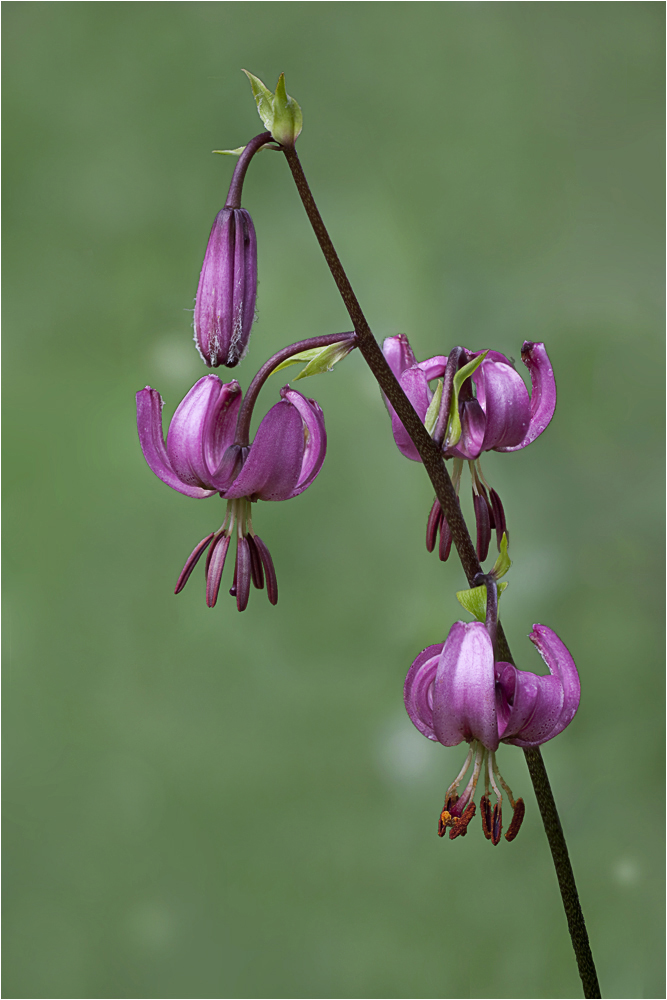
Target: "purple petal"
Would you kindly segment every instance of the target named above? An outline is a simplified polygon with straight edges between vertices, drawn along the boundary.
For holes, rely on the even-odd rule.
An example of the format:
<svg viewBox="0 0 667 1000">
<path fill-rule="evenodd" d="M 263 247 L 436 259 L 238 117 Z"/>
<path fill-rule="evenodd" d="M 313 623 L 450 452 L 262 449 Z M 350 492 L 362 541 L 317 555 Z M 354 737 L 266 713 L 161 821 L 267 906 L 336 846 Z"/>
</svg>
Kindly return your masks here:
<svg viewBox="0 0 667 1000">
<path fill-rule="evenodd" d="M 477 391 L 477 399 L 486 414 L 486 425 L 482 451 L 516 446 L 522 441 L 528 429 L 530 421 L 530 399 L 526 388 L 520 376 L 510 365 L 486 359 L 473 375 Z"/>
<path fill-rule="evenodd" d="M 327 441 L 323 412 L 316 400 L 306 398 L 298 392 L 285 387 L 281 391 L 281 397 L 295 407 L 302 419 L 304 427 L 305 448 L 302 461 L 302 467 L 298 482 L 292 496 L 302 493 L 314 480 L 319 473 L 325 457 Z"/>
<path fill-rule="evenodd" d="M 256 496 L 264 500 L 283 500 L 294 496 L 301 473 L 305 448 L 303 422 L 297 408 L 286 401 L 281 401 L 269 410 L 260 425 L 241 472 L 224 494 L 229 499 L 247 496 Z"/>
<path fill-rule="evenodd" d="M 223 454 L 222 458 L 219 465 L 216 470 L 210 478 L 211 485 L 217 490 L 224 494 L 224 492 L 238 476 L 244 464 L 250 448 L 234 444 L 229 446 Z"/>
<path fill-rule="evenodd" d="M 207 476 L 210 482 L 213 471 L 217 470 L 226 452 L 233 444 L 235 439 L 237 419 L 242 400 L 241 388 L 235 379 L 228 383 L 222 383 L 218 398 L 209 407 L 206 417 L 203 435 L 204 441 L 204 463 Z"/>
<path fill-rule="evenodd" d="M 216 375 L 211 374 L 200 379 L 180 403 L 171 421 L 167 437 L 167 451 L 172 467 L 182 481 L 191 485 L 209 489 L 213 486 L 212 475 L 219 463 L 223 453 L 233 439 L 236 425 L 236 418 L 241 399 L 240 388 L 236 380 L 224 385 Z"/>
<path fill-rule="evenodd" d="M 527 342 L 522 347 L 522 360 L 530 372 L 532 387 L 532 393 L 530 403 L 530 419 L 528 428 L 522 440 L 512 447 L 497 447 L 498 451 L 516 451 L 526 446 L 536 439 L 547 427 L 553 416 L 556 404 L 556 385 L 552 367 L 543 343 Z"/>
<path fill-rule="evenodd" d="M 434 741 L 439 741 L 433 728 L 432 688 L 444 642 L 428 647 L 418 655 L 407 674 L 404 686 L 404 700 L 406 709 L 411 720 L 417 729 L 424 735 Z"/>
<path fill-rule="evenodd" d="M 558 734 L 570 723 L 578 708 L 580 697 L 580 684 L 577 669 L 571 654 L 553 630 L 536 623 L 529 638 L 535 645 L 550 671 L 550 676 L 539 676 L 526 671 L 519 671 L 507 664 L 498 664 L 502 669 L 498 679 L 498 697 L 507 701 L 509 712 L 503 729 L 503 741 L 520 746 L 535 746 L 545 742 Z"/>
<path fill-rule="evenodd" d="M 457 622 L 451 628 L 439 659 L 433 690 L 433 728 L 439 741 L 447 746 L 455 746 L 463 740 L 479 739 L 488 749 L 496 751 L 499 743 L 496 709 L 493 645 L 485 626 L 478 622 L 469 623 Z"/>
<path fill-rule="evenodd" d="M 403 371 L 416 363 L 416 359 L 410 346 L 407 335 L 402 334 L 384 339 L 382 347 L 382 351 L 386 360 L 397 379 L 399 378 Z"/>
<path fill-rule="evenodd" d="M 417 364 L 417 367 L 423 372 L 426 377 L 427 381 L 431 381 L 435 379 L 443 377 L 447 366 L 448 360 L 447 356 L 435 356 Z"/>
<path fill-rule="evenodd" d="M 428 378 L 420 366 L 415 365 L 403 372 L 399 380 L 402 387 L 423 423 L 433 394 L 428 385 Z M 414 461 L 422 461 L 415 446 L 396 413 L 392 410 L 392 430 L 397 447 L 405 457 Z"/>
<path fill-rule="evenodd" d="M 184 587 L 201 556 L 208 546 L 214 536 L 213 532 L 206 537 L 197 545 L 188 558 L 178 579 L 175 589 L 175 594 L 179 594 Z"/>
<path fill-rule="evenodd" d="M 462 431 L 460 439 L 456 445 L 448 449 L 446 453 L 448 457 L 454 456 L 474 461 L 481 454 L 486 428 L 486 415 L 477 399 L 467 400 L 462 404 L 460 416 Z"/>
<path fill-rule="evenodd" d="M 136 394 L 137 410 L 137 424 L 140 443 L 145 458 L 150 468 L 164 483 L 181 493 L 194 498 L 205 498 L 213 495 L 215 491 L 201 488 L 182 480 L 171 464 L 163 438 L 162 421 L 161 415 L 163 404 L 162 398 L 156 390 L 147 387 Z"/>
</svg>

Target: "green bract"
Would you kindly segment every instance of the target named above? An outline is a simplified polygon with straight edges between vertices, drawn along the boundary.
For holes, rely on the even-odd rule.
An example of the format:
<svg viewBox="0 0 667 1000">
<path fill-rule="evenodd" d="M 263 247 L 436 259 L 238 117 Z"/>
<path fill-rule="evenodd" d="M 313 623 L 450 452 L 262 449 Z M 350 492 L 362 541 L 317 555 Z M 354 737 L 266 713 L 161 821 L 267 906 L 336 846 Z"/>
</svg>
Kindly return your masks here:
<svg viewBox="0 0 667 1000">
<path fill-rule="evenodd" d="M 273 371 L 277 372 L 291 365 L 306 362 L 306 366 L 292 381 L 313 375 L 321 374 L 333 370 L 334 365 L 345 358 L 356 345 L 352 340 L 345 340 L 325 347 L 306 350 L 292 356 L 276 367 Z"/>
<path fill-rule="evenodd" d="M 464 609 L 473 615 L 479 622 L 485 622 L 486 618 L 487 598 L 486 586 L 483 585 L 478 587 L 457 592 L 456 595 L 457 599 Z M 509 584 L 507 582 L 503 582 L 498 585 L 498 598 Z"/>
<path fill-rule="evenodd" d="M 461 437 L 462 429 L 459 414 L 458 399 L 460 390 L 463 383 L 467 378 L 471 376 L 474 372 L 484 360 L 488 351 L 483 353 L 464 366 L 456 373 L 453 380 L 452 397 L 450 403 L 450 414 L 448 424 L 448 431 L 445 440 L 445 449 L 453 446 L 457 444 Z"/>
<path fill-rule="evenodd" d="M 504 531 L 500 543 L 500 552 L 495 564 L 491 572 L 494 578 L 497 580 L 506 574 L 511 566 L 511 560 L 508 554 L 508 540 L 507 535 Z"/>
<path fill-rule="evenodd" d="M 293 146 L 302 129 L 303 119 L 301 109 L 298 103 L 286 93 L 284 74 L 280 74 L 275 93 L 271 92 L 260 79 L 244 69 L 243 71 L 249 79 L 259 115 L 267 129 L 278 143 L 284 146 Z"/>
<path fill-rule="evenodd" d="M 442 398 L 443 386 L 443 380 L 440 379 L 427 411 L 424 422 L 425 427 L 428 433 L 432 436 L 436 425 Z"/>
</svg>

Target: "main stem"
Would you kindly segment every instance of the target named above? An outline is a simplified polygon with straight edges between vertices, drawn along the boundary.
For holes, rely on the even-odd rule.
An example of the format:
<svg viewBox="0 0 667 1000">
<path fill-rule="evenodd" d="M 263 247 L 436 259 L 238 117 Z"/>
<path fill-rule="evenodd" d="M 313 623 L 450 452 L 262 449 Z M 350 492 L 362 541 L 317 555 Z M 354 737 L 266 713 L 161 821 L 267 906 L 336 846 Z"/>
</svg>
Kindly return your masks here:
<svg viewBox="0 0 667 1000">
<path fill-rule="evenodd" d="M 311 192 L 296 151 L 293 147 L 283 148 L 297 189 L 317 239 L 357 334 L 357 345 L 378 383 L 396 412 L 418 451 L 450 528 L 455 546 L 470 585 L 482 570 L 455 492 L 444 462 L 441 448 L 428 433 L 385 359 L 372 333 L 330 238 Z M 539 749 L 529 749 L 524 751 L 554 862 L 573 947 L 586 998 L 600 998 L 601 994 L 565 839 L 553 795 Z M 502 626 L 498 621 L 497 646 L 499 660 L 513 661 Z"/>
</svg>

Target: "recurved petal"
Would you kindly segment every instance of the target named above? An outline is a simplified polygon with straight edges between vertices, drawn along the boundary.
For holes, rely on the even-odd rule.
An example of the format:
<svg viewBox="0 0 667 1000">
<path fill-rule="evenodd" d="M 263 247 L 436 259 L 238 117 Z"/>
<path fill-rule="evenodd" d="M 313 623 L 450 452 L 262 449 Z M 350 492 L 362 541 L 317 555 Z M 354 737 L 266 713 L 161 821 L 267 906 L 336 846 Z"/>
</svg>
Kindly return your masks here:
<svg viewBox="0 0 667 1000">
<path fill-rule="evenodd" d="M 469 460 L 474 460 L 481 454 L 486 428 L 486 416 L 478 400 L 472 399 L 464 402 L 461 406 L 460 416 L 461 422 L 461 437 L 456 445 L 447 449 L 447 456 L 460 457 Z"/>
<path fill-rule="evenodd" d="M 413 352 L 406 335 L 402 334 L 396 336 L 387 338 L 383 341 L 382 350 L 383 354 L 395 376 L 399 378 L 403 371 L 416 363 L 416 359 Z"/>
<path fill-rule="evenodd" d="M 327 440 L 323 412 L 317 401 L 305 397 L 300 393 L 286 386 L 281 391 L 281 397 L 294 406 L 300 415 L 303 422 L 304 439 L 305 445 L 300 476 L 292 496 L 300 494 L 314 481 L 322 466 L 326 452 Z"/>
<path fill-rule="evenodd" d="M 410 368 L 404 370 L 399 379 L 400 384 L 422 421 L 424 421 L 433 394 L 429 388 L 427 376 L 419 365 L 415 365 Z M 392 420 L 392 431 L 398 448 L 404 456 L 414 461 L 421 461 L 419 453 L 394 410 L 390 409 Z"/>
<path fill-rule="evenodd" d="M 171 464 L 163 438 L 162 421 L 162 412 L 163 402 L 159 393 L 151 388 L 147 387 L 136 394 L 137 410 L 137 424 L 140 443 L 145 458 L 152 471 L 167 485 L 181 493 L 194 498 L 202 498 L 210 496 L 215 492 L 183 481 L 176 472 Z"/>
<path fill-rule="evenodd" d="M 272 407 L 261 422 L 241 472 L 224 494 L 229 499 L 247 496 L 256 496 L 264 500 L 284 500 L 294 495 L 301 473 L 305 448 L 303 421 L 295 406 L 284 400 Z"/>
<path fill-rule="evenodd" d="M 212 475 L 219 467 L 225 453 L 234 443 L 238 413 L 242 400 L 242 391 L 237 381 L 232 379 L 231 383 L 222 383 L 218 396 L 212 399 L 206 414 L 203 438 L 204 450 L 204 466 L 208 482 L 213 486 Z"/>
<path fill-rule="evenodd" d="M 404 686 L 404 700 L 406 709 L 411 720 L 419 731 L 433 741 L 439 741 L 433 727 L 433 684 L 444 643 L 430 646 L 421 652 L 415 660 L 407 674 Z"/>
<path fill-rule="evenodd" d="M 488 749 L 495 751 L 499 744 L 495 697 L 495 683 L 493 646 L 485 626 L 478 622 L 469 623 L 457 622 L 451 628 L 440 656 L 433 688 L 433 729 L 439 741 L 448 747 L 465 740 L 479 739 Z"/>
<path fill-rule="evenodd" d="M 427 382 L 437 378 L 441 378 L 444 374 L 447 366 L 448 358 L 445 356 L 435 356 L 417 364 L 419 368 L 426 376 Z"/>
<path fill-rule="evenodd" d="M 537 746 L 557 735 L 570 723 L 578 708 L 580 697 L 580 681 L 575 663 L 567 648 L 554 631 L 537 623 L 529 637 L 540 653 L 550 672 L 550 676 L 538 676 L 529 672 L 515 670 L 514 687 L 511 710 L 504 729 L 503 741 L 520 746 Z M 505 668 L 501 682 L 506 691 L 511 687 L 510 676 L 506 669 L 508 665 L 501 665 Z"/>
<path fill-rule="evenodd" d="M 530 399 L 526 388 L 519 374 L 508 364 L 487 360 L 482 363 L 473 376 L 477 390 L 477 398 L 486 415 L 486 424 L 482 450 L 503 449 L 517 445 L 525 438 L 530 422 Z"/>
<path fill-rule="evenodd" d="M 505 446 L 496 449 L 505 452 L 518 450 L 533 442 L 546 428 L 554 415 L 556 403 L 556 385 L 553 370 L 543 343 L 526 341 L 522 349 L 522 360 L 530 372 L 532 387 L 530 403 L 530 418 L 527 430 L 522 440 L 512 447 Z"/>
<path fill-rule="evenodd" d="M 206 455 L 211 449 L 207 440 L 209 429 L 213 429 L 213 440 L 226 436 L 220 430 L 221 422 L 217 417 L 224 413 L 230 387 L 233 396 L 239 392 L 236 382 L 225 387 L 217 376 L 212 374 L 203 377 L 195 384 L 180 403 L 171 421 L 167 436 L 167 452 L 172 467 L 182 481 L 191 485 L 208 489 L 212 488 L 211 476 L 215 466 L 209 468 Z"/>
</svg>

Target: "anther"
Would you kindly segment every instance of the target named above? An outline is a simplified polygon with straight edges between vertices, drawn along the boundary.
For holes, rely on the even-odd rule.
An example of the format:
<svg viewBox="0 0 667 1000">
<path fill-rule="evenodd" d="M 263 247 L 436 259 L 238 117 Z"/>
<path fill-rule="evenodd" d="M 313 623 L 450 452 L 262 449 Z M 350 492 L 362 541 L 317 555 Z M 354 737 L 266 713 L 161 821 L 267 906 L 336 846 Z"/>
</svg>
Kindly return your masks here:
<svg viewBox="0 0 667 1000">
<path fill-rule="evenodd" d="M 495 490 L 491 488 L 490 493 L 490 501 L 494 517 L 497 541 L 498 550 L 500 550 L 500 544 L 502 539 L 503 533 L 507 534 L 506 519 L 503 506 L 499 496 Z"/>
<path fill-rule="evenodd" d="M 178 594 L 183 589 L 189 578 L 193 570 L 203 553 L 209 545 L 215 534 L 211 533 L 198 544 L 188 558 L 178 579 L 175 589 L 175 594 Z"/>
<path fill-rule="evenodd" d="M 445 516 L 443 513 L 440 528 L 439 558 L 442 562 L 447 561 L 451 550 L 452 542 L 452 534 Z"/>
<path fill-rule="evenodd" d="M 489 514 L 489 509 L 486 500 L 479 494 L 473 490 L 473 502 L 477 528 L 477 542 L 476 546 L 478 558 L 481 563 L 487 558 L 491 534 Z"/>
<path fill-rule="evenodd" d="M 500 801 L 494 805 L 492 820 L 491 835 L 491 843 L 495 846 L 499 843 L 502 829 L 502 811 Z"/>
<path fill-rule="evenodd" d="M 440 525 L 442 517 L 442 511 L 438 500 L 436 499 L 433 504 L 427 521 L 426 538 L 426 546 L 428 552 L 432 552 L 435 546 L 438 529 Z"/>
<path fill-rule="evenodd" d="M 251 572 L 252 582 L 256 589 L 264 589 L 264 575 L 262 563 L 260 556 L 252 535 L 246 535 L 250 554 Z"/>
<path fill-rule="evenodd" d="M 465 836 L 467 832 L 467 826 L 474 816 L 476 809 L 475 802 L 470 802 L 460 818 L 454 817 L 453 827 L 450 831 L 450 841 L 459 836 Z"/>
<path fill-rule="evenodd" d="M 513 816 L 505 836 L 506 841 L 512 841 L 517 835 L 522 824 L 525 813 L 525 807 L 523 799 L 520 798 L 515 802 Z"/>
<path fill-rule="evenodd" d="M 492 813 L 489 794 L 485 794 L 480 801 L 480 806 L 483 832 L 486 839 L 491 839 L 492 833 Z"/>
</svg>

